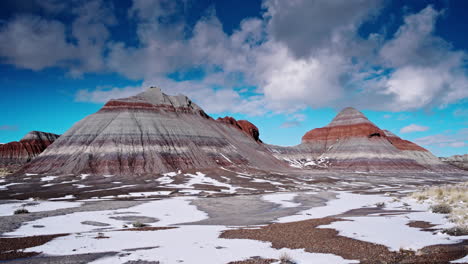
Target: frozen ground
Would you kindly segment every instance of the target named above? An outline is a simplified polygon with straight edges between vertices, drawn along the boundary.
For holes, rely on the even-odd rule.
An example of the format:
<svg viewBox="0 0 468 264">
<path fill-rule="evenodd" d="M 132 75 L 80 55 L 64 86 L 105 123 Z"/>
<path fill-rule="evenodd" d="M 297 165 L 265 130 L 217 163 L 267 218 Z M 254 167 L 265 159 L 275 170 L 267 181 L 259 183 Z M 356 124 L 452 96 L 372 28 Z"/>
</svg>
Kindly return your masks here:
<svg viewBox="0 0 468 264">
<path fill-rule="evenodd" d="M 24 249 L 25 252 L 42 252 L 39 256 L 30 258 L 31 263 L 40 263 L 42 256 L 54 256 L 60 261 L 70 260 L 71 255 L 104 253 L 90 263 L 124 263 L 132 261 L 160 261 L 160 263 L 225 263 L 257 257 L 268 259 L 279 259 L 282 254 L 287 254 L 297 263 L 359 263 L 358 260 L 345 259 L 339 255 L 307 252 L 303 249 L 273 248 L 271 243 L 245 239 L 223 239 L 218 237 L 222 231 L 242 227 L 256 228 L 274 222 L 284 223 L 332 216 L 344 218 L 351 221 L 339 221 L 319 228 L 334 228 L 343 236 L 383 245 L 394 251 L 405 249 L 417 250 L 428 245 L 457 243 L 468 237 L 455 237 L 443 234 L 438 231 L 430 232 L 407 225 L 412 221 L 425 221 L 435 225 L 435 230 L 452 226 L 443 215 L 430 213 L 426 204 L 420 204 L 411 198 L 397 199 L 384 194 L 361 194 L 341 191 L 325 192 L 307 192 L 286 192 L 255 195 L 207 198 L 191 197 L 180 197 L 146 200 L 133 203 L 111 210 L 104 209 L 113 202 L 106 199 L 98 199 L 83 201 L 39 201 L 27 206 L 32 215 L 45 211 L 61 210 L 67 213 L 25 221 L 21 216 L 11 216 L 11 212 L 28 202 L 5 203 L 0 205 L 0 223 L 8 218 L 23 222 L 21 226 L 9 232 L 3 233 L 3 237 L 16 237 L 36 236 L 64 233 L 69 235 L 56 238 L 47 243 Z M 346 216 L 346 212 L 355 209 L 369 208 L 375 210 L 377 204 L 383 208 L 377 213 L 366 214 L 355 216 Z M 158 230 L 152 229 L 140 230 L 131 230 L 132 224 L 137 222 L 145 223 L 149 227 L 174 227 L 170 229 Z M 211 181 L 199 174 L 193 174 L 186 186 L 193 186 L 192 181 L 200 182 Z M 91 211 L 79 210 L 90 205 L 103 209 Z M 139 197 L 149 195 L 144 193 L 128 193 L 129 197 Z M 173 181 L 169 174 L 167 182 Z"/>
</svg>

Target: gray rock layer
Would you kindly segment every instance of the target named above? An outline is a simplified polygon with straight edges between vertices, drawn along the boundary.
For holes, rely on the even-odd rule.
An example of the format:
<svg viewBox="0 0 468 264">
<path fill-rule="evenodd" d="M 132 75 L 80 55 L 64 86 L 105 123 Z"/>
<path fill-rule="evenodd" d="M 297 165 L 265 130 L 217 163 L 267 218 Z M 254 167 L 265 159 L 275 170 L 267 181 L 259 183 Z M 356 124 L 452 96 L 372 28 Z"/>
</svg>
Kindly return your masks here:
<svg viewBox="0 0 468 264">
<path fill-rule="evenodd" d="M 132 97 L 108 101 L 102 109 L 78 122 L 35 159 L 24 167 L 22 172 L 32 173 L 65 174 L 92 174 L 131 175 L 154 174 L 187 169 L 207 168 L 232 165 L 270 169 L 279 169 L 285 166 L 269 153 L 268 149 L 242 131 L 230 125 L 215 121 L 198 106 L 185 96 L 170 96 L 163 93 L 156 87 Z"/>
</svg>

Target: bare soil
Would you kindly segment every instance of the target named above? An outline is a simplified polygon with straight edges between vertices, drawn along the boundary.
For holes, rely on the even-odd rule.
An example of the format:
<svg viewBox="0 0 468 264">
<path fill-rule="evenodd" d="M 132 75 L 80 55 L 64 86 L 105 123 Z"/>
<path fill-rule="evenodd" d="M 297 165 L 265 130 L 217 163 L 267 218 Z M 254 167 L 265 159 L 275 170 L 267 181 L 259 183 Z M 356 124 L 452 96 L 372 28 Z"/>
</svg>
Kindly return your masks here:
<svg viewBox="0 0 468 264">
<path fill-rule="evenodd" d="M 272 242 L 272 247 L 277 249 L 284 248 L 299 249 L 303 248 L 307 251 L 313 253 L 328 253 L 338 255 L 346 259 L 355 260 L 359 260 L 364 264 L 387 264 L 416 263 L 439 264 L 447 264 L 452 260 L 460 259 L 468 253 L 468 240 L 457 244 L 428 246 L 416 252 L 403 250 L 396 252 L 389 251 L 385 246 L 358 240 L 338 235 L 337 231 L 333 229 L 316 228 L 321 225 L 327 225 L 336 221 L 344 221 L 346 220 L 330 217 L 287 223 L 278 223 L 272 224 L 256 229 L 241 229 L 224 231 L 220 236 L 221 238 L 242 239 L 250 239 L 269 242 Z"/>
<path fill-rule="evenodd" d="M 55 238 L 68 235 L 69 234 L 53 234 L 55 235 L 32 236 L 28 237 L 8 238 L 0 238 L 0 261 L 10 260 L 15 259 L 35 256 L 39 254 L 39 252 L 23 252 L 22 250 L 27 248 L 34 247 L 45 244 Z"/>
</svg>

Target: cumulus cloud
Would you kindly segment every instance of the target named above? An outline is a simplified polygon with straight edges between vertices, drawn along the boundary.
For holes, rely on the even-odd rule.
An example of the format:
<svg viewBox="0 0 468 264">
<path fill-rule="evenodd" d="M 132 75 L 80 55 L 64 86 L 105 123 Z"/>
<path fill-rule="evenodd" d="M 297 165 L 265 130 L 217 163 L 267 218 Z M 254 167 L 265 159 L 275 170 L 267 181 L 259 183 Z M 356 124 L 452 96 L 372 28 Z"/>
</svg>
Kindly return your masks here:
<svg viewBox="0 0 468 264">
<path fill-rule="evenodd" d="M 60 65 L 73 58 L 74 51 L 75 47 L 67 42 L 65 38 L 65 26 L 61 23 L 57 21 L 46 20 L 40 17 L 34 16 L 20 16 L 15 18 L 7 24 L 0 28 L 0 56 L 8 63 L 13 64 L 19 67 L 35 70 L 40 70 L 44 68 Z"/>
<path fill-rule="evenodd" d="M 381 7 L 381 1 L 367 0 L 350 1 L 344 0 L 333 1 L 321 0 L 286 1 L 276 0 L 268 0 L 263 3 L 267 10 L 265 17 L 269 20 L 268 27 L 271 37 L 276 41 L 281 42 L 288 46 L 292 52 L 297 57 L 308 57 L 314 53 L 342 41 L 348 40 L 349 35 L 353 35 L 359 26 L 372 15 Z"/>
<path fill-rule="evenodd" d="M 76 101 L 83 102 L 104 103 L 112 99 L 117 99 L 132 96 L 136 94 L 145 90 L 145 88 L 138 86 L 129 86 L 121 88 L 112 87 L 114 88 L 98 87 L 97 89 L 89 90 L 83 89 L 85 90 L 79 90 L 76 95 L 75 98 Z"/>
<path fill-rule="evenodd" d="M 71 74 L 78 75 L 84 72 L 97 72 L 104 69 L 103 58 L 106 41 L 110 36 L 107 26 L 114 24 L 116 20 L 109 8 L 99 0 L 82 2 L 70 2 L 67 11 L 74 19 L 70 26 L 58 20 L 24 14 L 15 17 L 0 27 L 0 58 L 5 62 L 21 68 L 31 69 L 36 71 L 51 67 L 63 67 L 69 69 Z M 55 13 L 65 9 L 64 3 L 50 0 L 39 4 L 49 12 Z M 71 37 L 66 33 L 71 32 Z"/>
<path fill-rule="evenodd" d="M 444 105 L 457 101 L 468 96 L 468 80 L 465 67 L 466 53 L 459 51 L 454 51 L 448 42 L 434 35 L 435 24 L 441 12 L 435 10 L 432 6 L 428 6 L 418 13 L 410 15 L 405 18 L 404 23 L 395 34 L 393 38 L 384 45 L 380 51 L 380 55 L 385 64 L 394 69 L 393 73 L 384 78 L 382 93 L 394 96 L 393 105 L 388 107 L 393 111 L 406 110 L 412 110 L 427 106 Z"/>
<path fill-rule="evenodd" d="M 362 24 L 379 15 L 385 1 L 362 0 L 352 1 L 299 0 L 291 1 L 265 0 L 263 18 L 246 18 L 232 34 L 225 33 L 214 9 L 210 9 L 195 23 L 186 22 L 186 12 L 190 3 L 186 1 L 155 1 L 133 0 L 124 21 L 117 21 L 111 5 L 103 4 L 102 0 L 86 2 L 78 1 L 66 9 L 56 0 L 47 0 L 44 8 L 71 13 L 72 24 L 61 22 L 54 17 L 49 19 L 27 16 L 16 17 L 0 27 L 0 56 L 3 61 L 24 68 L 37 70 L 57 66 L 67 68 L 73 75 L 88 72 L 116 72 L 130 79 L 142 81 L 142 86 L 153 85 L 161 87 L 169 94 L 184 93 L 210 112 L 233 112 L 259 114 L 270 112 L 293 114 L 305 108 L 336 107 L 353 106 L 362 109 L 383 110 L 396 112 L 437 106 L 441 107 L 468 97 L 468 81 L 465 67 L 466 53 L 455 49 L 446 41 L 435 34 L 435 25 L 443 12 L 429 6 L 416 13 L 406 15 L 398 30 L 392 36 L 385 36 L 376 31 L 363 38 L 358 32 Z M 80 101 L 102 102 L 110 98 L 140 91 L 143 87 L 124 87 L 106 88 L 98 87 L 77 92 L 76 99 Z M 135 41 L 127 42 L 113 39 L 110 28 L 117 23 L 131 23 L 136 26 Z M 188 78 L 176 81 L 167 77 L 174 72 L 189 71 L 194 68 L 201 69 L 203 76 L 194 80 Z M 244 93 L 242 87 L 252 87 Z"/>
<path fill-rule="evenodd" d="M 130 78 L 159 82 L 160 86 L 197 97 L 194 88 L 200 86 L 200 95 L 212 92 L 211 96 L 201 98 L 200 104 L 215 111 L 237 111 L 239 102 L 252 106 L 261 106 L 255 112 L 293 113 L 310 106 L 314 108 L 330 106 L 339 108 L 350 105 L 360 108 L 394 111 L 412 110 L 435 105 L 442 106 L 468 96 L 467 81 L 463 66 L 464 52 L 454 51 L 448 43 L 434 35 L 434 26 L 441 13 L 429 6 L 418 13 L 408 15 L 394 36 L 385 42 L 376 32 L 366 41 L 355 33 L 361 24 L 376 14 L 380 1 L 362 1 L 357 2 L 343 1 L 264 1 L 264 19 L 246 19 L 232 35 L 225 34 L 215 12 L 210 12 L 196 23 L 189 38 L 181 34 L 186 25 L 181 21 L 167 19 L 178 9 L 180 4 L 169 4 L 140 1 L 135 1 L 129 14 L 140 21 L 138 25 L 139 47 L 128 46 L 124 43 L 112 43 L 107 61 L 110 68 Z M 166 80 L 165 74 L 189 67 L 201 67 L 207 73 L 203 80 L 194 82 L 189 80 L 179 84 Z M 244 97 L 234 89 L 237 81 L 226 79 L 233 75 L 242 76 L 242 84 L 255 86 L 258 97 Z M 356 62 L 351 58 L 358 56 L 372 61 Z M 219 106 L 215 106 L 203 98 L 214 98 Z M 367 65 L 380 63 L 379 70 Z M 217 68 L 222 69 L 222 73 L 212 70 Z M 307 26 L 298 23 L 308 21 Z M 373 50 L 378 50 L 377 54 L 372 55 Z M 169 24 L 172 30 L 166 30 Z"/>
<path fill-rule="evenodd" d="M 416 124 L 411 124 L 409 125 L 404 127 L 400 129 L 400 133 L 404 133 L 419 132 L 423 132 L 429 130 L 429 127 L 425 126 L 421 126 Z"/>
</svg>

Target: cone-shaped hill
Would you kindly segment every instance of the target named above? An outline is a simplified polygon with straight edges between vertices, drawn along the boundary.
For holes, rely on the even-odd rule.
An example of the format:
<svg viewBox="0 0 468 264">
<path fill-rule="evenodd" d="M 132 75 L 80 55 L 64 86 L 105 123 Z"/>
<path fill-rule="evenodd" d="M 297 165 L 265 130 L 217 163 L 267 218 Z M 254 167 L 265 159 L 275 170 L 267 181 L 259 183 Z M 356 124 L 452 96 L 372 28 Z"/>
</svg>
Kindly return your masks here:
<svg viewBox="0 0 468 264">
<path fill-rule="evenodd" d="M 438 170 L 454 170 L 453 166 L 448 166 L 425 149 L 409 141 L 400 138 L 389 131 L 381 129 L 367 119 L 364 114 L 353 108 L 349 107 L 344 109 L 325 127 L 313 129 L 305 134 L 300 145 L 292 147 L 280 147 L 270 146 L 277 157 L 288 161 L 297 166 L 306 167 L 313 167 L 352 171 L 397 171 L 408 170 L 413 171 Z"/>
<path fill-rule="evenodd" d="M 131 175 L 156 174 L 172 171 L 189 169 L 212 168 L 231 165 L 255 167 L 267 169 L 279 169 L 286 166 L 269 153 L 268 149 L 259 142 L 258 129 L 251 123 L 227 118 L 217 121 L 208 116 L 199 106 L 183 95 L 172 96 L 164 94 L 159 88 L 151 88 L 141 93 L 127 98 L 109 100 L 97 113 L 89 116 L 78 122 L 37 158 L 23 168 L 21 172 L 34 173 L 46 173 L 56 175 L 70 174 Z"/>
</svg>

